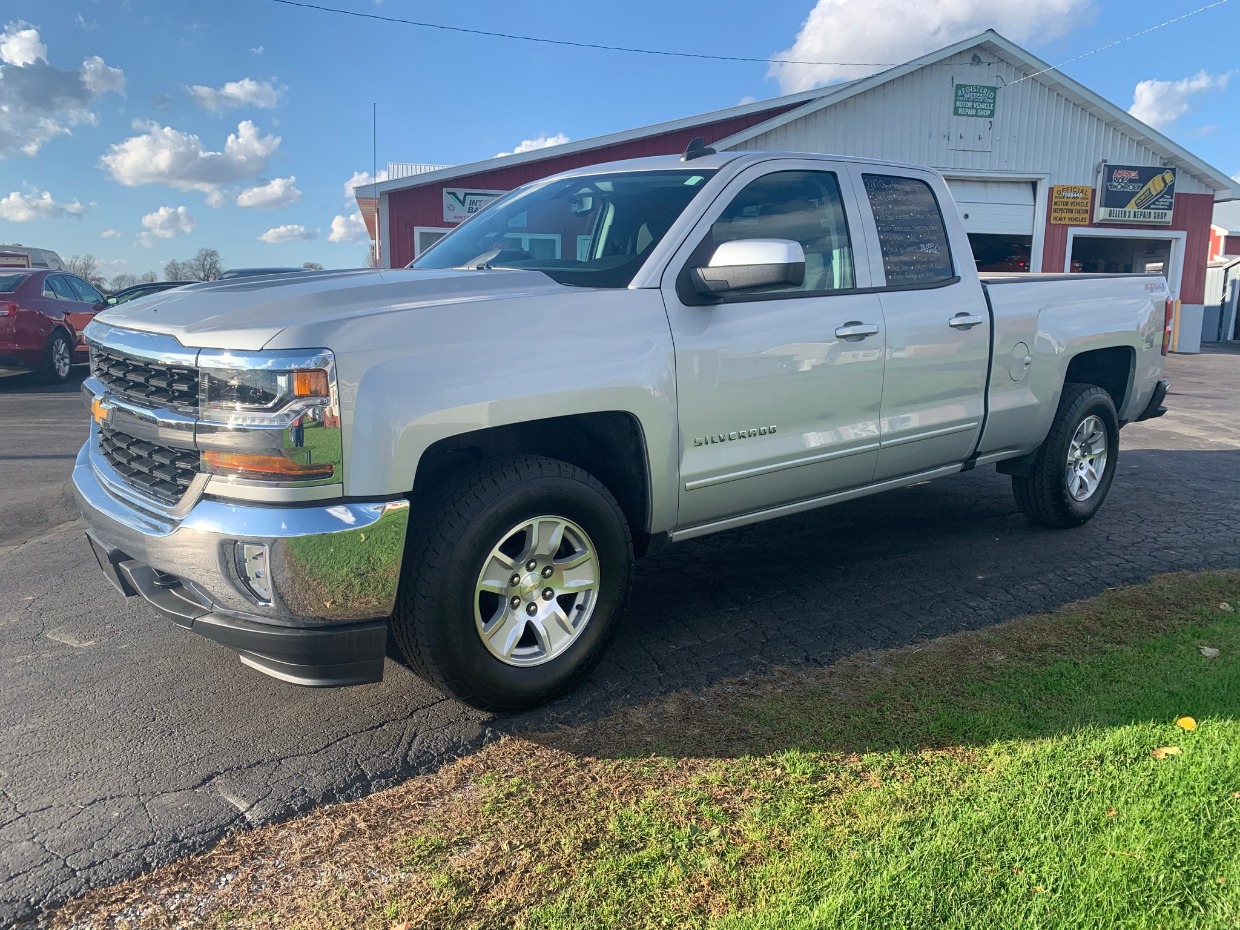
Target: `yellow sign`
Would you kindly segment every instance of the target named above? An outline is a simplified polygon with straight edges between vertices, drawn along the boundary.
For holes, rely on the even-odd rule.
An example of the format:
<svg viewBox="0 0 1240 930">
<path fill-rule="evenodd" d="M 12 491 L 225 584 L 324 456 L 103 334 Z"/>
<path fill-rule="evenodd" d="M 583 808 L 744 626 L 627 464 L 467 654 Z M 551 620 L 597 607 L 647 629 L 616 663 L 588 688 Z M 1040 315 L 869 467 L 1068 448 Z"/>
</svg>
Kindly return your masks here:
<svg viewBox="0 0 1240 930">
<path fill-rule="evenodd" d="M 1080 185 L 1054 185 L 1051 191 L 1051 206 L 1050 223 L 1055 224 L 1078 225 L 1088 225 L 1091 221 L 1092 187 Z"/>
</svg>

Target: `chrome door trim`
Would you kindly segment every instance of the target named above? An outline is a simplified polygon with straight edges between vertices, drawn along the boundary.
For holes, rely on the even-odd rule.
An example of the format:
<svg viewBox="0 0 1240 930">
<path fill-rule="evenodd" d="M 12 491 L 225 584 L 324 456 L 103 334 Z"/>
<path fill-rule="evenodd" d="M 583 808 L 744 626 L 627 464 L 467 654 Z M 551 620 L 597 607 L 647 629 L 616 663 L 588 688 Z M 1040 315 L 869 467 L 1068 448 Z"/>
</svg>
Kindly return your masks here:
<svg viewBox="0 0 1240 930">
<path fill-rule="evenodd" d="M 890 448 L 918 441 L 976 429 L 980 426 L 980 421 L 973 422 L 927 431 L 918 434 L 906 436 L 890 440 L 882 440 L 880 444 L 884 448 Z"/>
<path fill-rule="evenodd" d="M 777 472 L 802 466 L 874 451 L 880 449 L 880 443 L 873 443 L 866 446 L 826 453 L 752 468 L 687 482 L 683 485 L 686 491 L 722 484 L 738 479 Z"/>
</svg>

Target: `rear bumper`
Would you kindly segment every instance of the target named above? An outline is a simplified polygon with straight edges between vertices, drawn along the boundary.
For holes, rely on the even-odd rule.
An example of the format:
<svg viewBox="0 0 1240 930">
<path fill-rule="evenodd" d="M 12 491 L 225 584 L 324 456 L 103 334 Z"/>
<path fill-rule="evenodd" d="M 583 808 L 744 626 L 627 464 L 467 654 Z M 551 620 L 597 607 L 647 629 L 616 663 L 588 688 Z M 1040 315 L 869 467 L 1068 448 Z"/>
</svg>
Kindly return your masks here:
<svg viewBox="0 0 1240 930">
<path fill-rule="evenodd" d="M 1163 406 L 1163 402 L 1169 389 L 1169 382 L 1165 380 L 1159 380 L 1148 404 L 1141 414 L 1136 418 L 1138 422 L 1159 417 L 1167 413 L 1167 408 Z"/>
<path fill-rule="evenodd" d="M 388 617 L 393 607 L 408 518 L 407 501 L 280 507 L 243 506 L 203 498 L 179 522 L 141 509 L 108 491 L 108 476 L 97 473 L 87 446 L 78 455 L 73 475 L 76 496 L 89 525 L 88 536 L 96 558 L 111 583 L 125 596 L 140 596 L 168 620 L 237 651 L 244 663 L 282 680 L 305 685 L 346 685 L 382 680 Z M 242 545 L 263 547 L 266 588 L 244 578 L 247 567 L 238 556 Z"/>
</svg>

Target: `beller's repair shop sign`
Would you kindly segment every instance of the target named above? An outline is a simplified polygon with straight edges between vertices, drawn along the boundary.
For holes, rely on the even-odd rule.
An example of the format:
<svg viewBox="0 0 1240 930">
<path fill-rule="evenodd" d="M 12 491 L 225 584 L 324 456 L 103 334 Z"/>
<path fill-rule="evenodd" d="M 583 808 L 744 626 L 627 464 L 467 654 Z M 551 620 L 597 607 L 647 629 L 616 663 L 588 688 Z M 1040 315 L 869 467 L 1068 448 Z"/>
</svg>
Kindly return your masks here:
<svg viewBox="0 0 1240 930">
<path fill-rule="evenodd" d="M 1172 219 L 1175 190 L 1176 168 L 1110 165 L 1103 165 L 1097 199 L 1095 222 L 1143 223 L 1169 225 Z"/>
</svg>

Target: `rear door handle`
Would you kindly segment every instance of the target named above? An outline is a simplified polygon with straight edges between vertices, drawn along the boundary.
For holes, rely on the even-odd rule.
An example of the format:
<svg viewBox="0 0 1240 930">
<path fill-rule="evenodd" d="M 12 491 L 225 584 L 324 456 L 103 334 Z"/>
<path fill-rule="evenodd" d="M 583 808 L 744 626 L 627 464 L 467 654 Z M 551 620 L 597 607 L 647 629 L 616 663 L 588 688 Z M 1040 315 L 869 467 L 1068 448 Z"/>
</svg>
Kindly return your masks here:
<svg viewBox="0 0 1240 930">
<path fill-rule="evenodd" d="M 862 323 L 858 321 L 851 321 L 835 329 L 836 337 L 842 339 L 862 339 L 869 336 L 879 334 L 879 325 Z"/>
<path fill-rule="evenodd" d="M 948 325 L 957 329 L 967 329 L 985 322 L 986 321 L 984 317 L 963 312 L 959 313 L 949 320 Z"/>
</svg>

